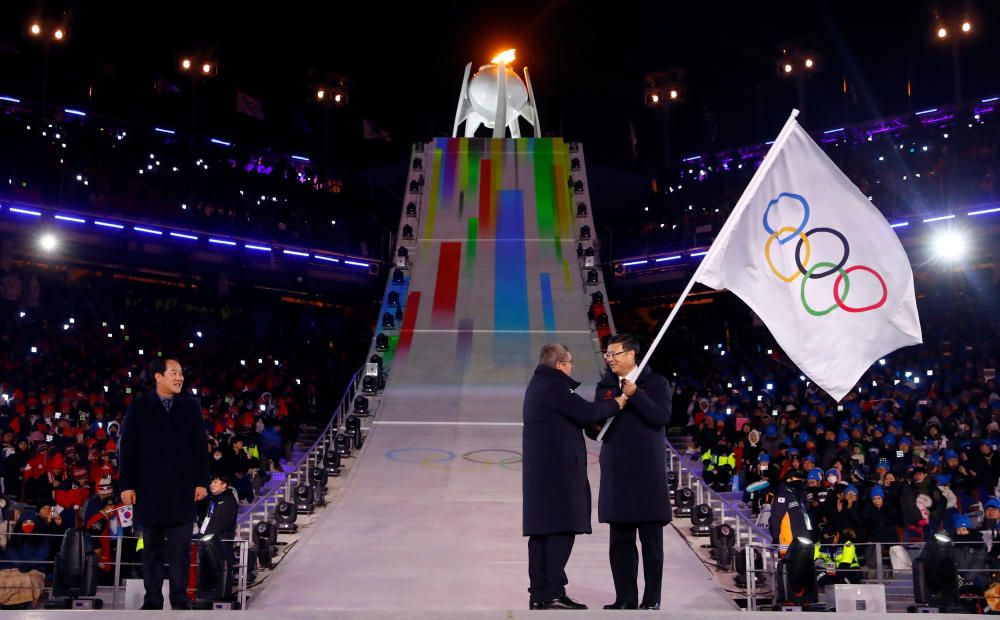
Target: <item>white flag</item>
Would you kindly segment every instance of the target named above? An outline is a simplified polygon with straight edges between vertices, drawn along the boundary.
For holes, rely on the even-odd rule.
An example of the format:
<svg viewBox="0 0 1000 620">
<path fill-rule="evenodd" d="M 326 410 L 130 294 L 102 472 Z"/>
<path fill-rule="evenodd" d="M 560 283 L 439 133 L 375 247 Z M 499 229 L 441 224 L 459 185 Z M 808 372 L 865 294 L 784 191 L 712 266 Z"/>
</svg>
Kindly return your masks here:
<svg viewBox="0 0 1000 620">
<path fill-rule="evenodd" d="M 843 398 L 877 359 L 899 348 L 922 342 L 910 262 L 893 229 L 879 211 L 837 167 L 792 117 L 784 128 L 700 266 L 698 281 L 716 289 L 727 288 L 740 297 L 765 323 L 789 358 L 813 381 L 838 401 Z"/>
</svg>

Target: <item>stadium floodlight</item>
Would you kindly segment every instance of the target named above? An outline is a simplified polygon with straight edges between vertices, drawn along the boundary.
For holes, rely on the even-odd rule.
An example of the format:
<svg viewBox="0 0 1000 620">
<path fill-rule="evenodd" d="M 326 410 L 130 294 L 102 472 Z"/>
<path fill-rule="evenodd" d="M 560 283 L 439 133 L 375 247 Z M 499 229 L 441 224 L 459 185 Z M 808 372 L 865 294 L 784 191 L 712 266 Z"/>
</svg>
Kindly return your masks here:
<svg viewBox="0 0 1000 620">
<path fill-rule="evenodd" d="M 59 239 L 53 233 L 44 233 L 39 239 L 39 247 L 46 252 L 53 252 L 59 247 Z"/>
<path fill-rule="evenodd" d="M 960 260 L 966 255 L 968 248 L 968 242 L 964 235 L 955 230 L 949 230 L 938 233 L 932 240 L 933 255 L 937 258 L 952 262 Z"/>
<path fill-rule="evenodd" d="M 947 37 L 948 33 L 947 29 L 943 26 L 938 28 L 937 33 L 937 37 L 941 39 L 943 39 Z"/>
</svg>

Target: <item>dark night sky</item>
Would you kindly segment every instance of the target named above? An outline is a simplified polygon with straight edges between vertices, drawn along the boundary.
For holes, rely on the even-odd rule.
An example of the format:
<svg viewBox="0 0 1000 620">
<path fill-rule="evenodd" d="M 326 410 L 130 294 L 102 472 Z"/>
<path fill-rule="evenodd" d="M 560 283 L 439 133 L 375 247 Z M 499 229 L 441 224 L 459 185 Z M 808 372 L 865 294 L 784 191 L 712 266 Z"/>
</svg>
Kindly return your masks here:
<svg viewBox="0 0 1000 620">
<path fill-rule="evenodd" d="M 41 46 L 25 37 L 29 17 L 40 12 L 54 18 L 66 12 L 70 40 L 50 55 L 50 102 L 186 129 L 191 119 L 190 83 L 175 71 L 181 52 L 205 50 L 219 58 L 220 75 L 199 90 L 199 124 L 205 131 L 298 150 L 318 149 L 322 114 L 309 99 L 309 72 L 341 72 L 351 79 L 351 106 L 330 115 L 334 150 L 349 151 L 356 147 L 362 117 L 393 133 L 392 149 L 402 151 L 408 141 L 450 133 L 464 63 L 485 64 L 498 49 L 518 47 L 517 67 L 530 66 L 544 130 L 586 142 L 590 159 L 629 167 L 628 119 L 632 117 L 641 144 L 649 145 L 658 123 L 643 105 L 643 75 L 677 66 L 688 70 L 688 98 L 672 111 L 673 153 L 677 156 L 705 147 L 726 147 L 771 137 L 797 101 L 794 81 L 777 78 L 777 54 L 784 44 L 817 51 L 821 70 L 806 81 L 805 127 L 815 129 L 947 102 L 953 99 L 951 49 L 931 41 L 934 10 L 974 14 L 977 32 L 962 43 L 961 66 L 965 98 L 1000 94 L 998 12 L 995 2 L 928 3 L 921 0 L 874 2 L 583 2 L 567 0 L 544 2 L 280 2 L 90 2 L 4 2 L 0 12 L 0 93 L 36 100 L 41 90 Z M 261 124 L 233 114 L 236 87 L 262 100 L 270 118 Z M 181 85 L 181 94 L 157 95 L 152 88 L 158 74 Z M 846 102 L 840 87 L 845 76 L 850 90 Z M 913 99 L 906 98 L 906 79 L 912 79 Z"/>
</svg>

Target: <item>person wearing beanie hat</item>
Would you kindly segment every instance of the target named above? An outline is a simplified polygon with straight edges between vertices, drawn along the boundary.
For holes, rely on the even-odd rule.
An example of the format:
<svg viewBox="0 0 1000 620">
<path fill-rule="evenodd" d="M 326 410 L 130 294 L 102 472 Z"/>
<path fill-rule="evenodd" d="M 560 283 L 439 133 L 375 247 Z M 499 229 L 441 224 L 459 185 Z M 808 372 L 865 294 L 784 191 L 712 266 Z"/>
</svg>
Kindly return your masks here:
<svg viewBox="0 0 1000 620">
<path fill-rule="evenodd" d="M 956 543 L 956 567 L 961 578 L 970 583 L 981 592 L 989 583 L 988 574 L 982 571 L 986 564 L 987 548 L 981 531 L 974 529 L 971 519 L 966 514 L 958 513 L 953 517 L 952 540 Z"/>
<path fill-rule="evenodd" d="M 903 542 L 923 542 L 937 530 L 946 509 L 946 501 L 942 492 L 934 478 L 928 475 L 926 468 L 919 465 L 913 468 L 912 479 L 902 486 L 900 493 L 900 509 L 904 527 Z"/>
<path fill-rule="evenodd" d="M 868 532 L 868 542 L 877 543 L 899 543 L 896 527 L 899 520 L 898 508 L 885 500 L 885 488 L 877 485 L 870 490 L 870 502 L 865 503 L 861 509 L 861 518 L 865 528 Z M 866 565 L 870 567 L 876 567 L 881 558 L 874 557 L 875 547 L 866 551 Z M 888 549 L 884 548 L 883 553 L 887 553 Z"/>
<path fill-rule="evenodd" d="M 883 487 L 879 485 L 875 485 L 877 486 L 873 486 L 870 492 L 870 496 L 873 500 L 877 498 L 884 500 L 885 498 L 885 492 Z"/>
<path fill-rule="evenodd" d="M 852 484 L 847 484 L 839 495 L 833 499 L 833 511 L 828 518 L 827 531 L 838 534 L 837 539 L 841 543 L 857 540 L 857 536 L 864 524 L 861 514 L 861 504 L 858 500 L 860 494 L 857 488 Z"/>
<path fill-rule="evenodd" d="M 780 484 L 771 504 L 771 510 L 768 526 L 773 542 L 779 545 L 779 554 L 783 557 L 792 541 L 800 536 L 812 539 L 813 535 L 811 522 L 807 515 L 807 507 L 805 495 L 805 487 L 801 477 L 801 472 L 791 470 L 784 481 Z"/>
</svg>

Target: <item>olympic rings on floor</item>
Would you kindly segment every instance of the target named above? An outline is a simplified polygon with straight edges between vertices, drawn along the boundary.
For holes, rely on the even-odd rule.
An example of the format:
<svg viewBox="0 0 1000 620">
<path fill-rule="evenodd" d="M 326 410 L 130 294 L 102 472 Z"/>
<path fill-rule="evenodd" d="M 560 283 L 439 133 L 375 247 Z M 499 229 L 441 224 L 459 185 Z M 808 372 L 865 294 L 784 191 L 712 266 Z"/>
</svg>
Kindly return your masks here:
<svg viewBox="0 0 1000 620">
<path fill-rule="evenodd" d="M 462 455 L 463 459 L 476 463 L 491 465 L 511 464 L 521 462 L 522 458 L 522 454 L 516 451 L 501 449 L 482 449 L 468 452 Z M 499 459 L 495 461 L 485 459 L 473 458 L 473 455 L 485 454 L 486 453 L 503 453 L 515 455 L 513 458 Z"/>
<path fill-rule="evenodd" d="M 386 452 L 385 457 L 386 459 L 404 463 L 417 463 L 421 464 L 447 462 L 455 458 L 455 453 L 446 450 L 431 448 L 397 448 Z M 405 458 L 400 458 L 401 453 L 420 452 L 435 453 L 439 456 L 429 455 L 413 460 Z"/>
</svg>

